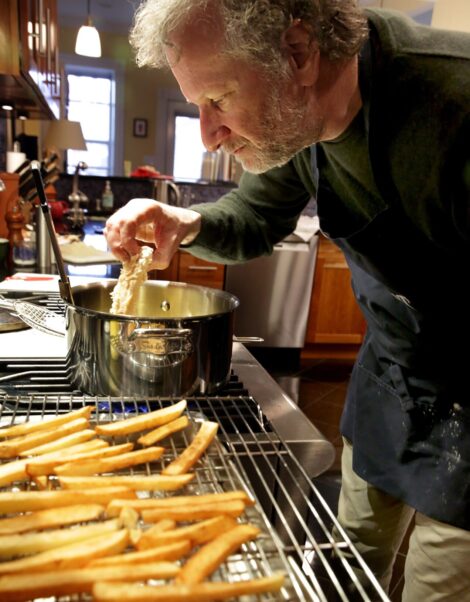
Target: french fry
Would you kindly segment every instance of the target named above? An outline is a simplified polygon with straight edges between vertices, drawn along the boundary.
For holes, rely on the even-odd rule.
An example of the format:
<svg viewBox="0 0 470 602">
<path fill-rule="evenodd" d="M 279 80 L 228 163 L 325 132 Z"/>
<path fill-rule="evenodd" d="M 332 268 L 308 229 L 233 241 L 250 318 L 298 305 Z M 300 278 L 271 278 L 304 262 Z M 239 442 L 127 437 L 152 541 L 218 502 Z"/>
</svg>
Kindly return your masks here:
<svg viewBox="0 0 470 602">
<path fill-rule="evenodd" d="M 0 486 L 4 486 L 13 482 L 16 481 L 26 480 L 28 478 L 27 467 L 29 460 L 15 460 L 0 465 Z M 77 444 L 63 450 L 55 455 L 56 458 L 60 458 L 63 463 L 64 460 L 64 455 L 88 449 L 90 450 L 108 446 L 110 445 L 102 440 L 97 439 Z M 51 457 L 49 454 L 41 455 L 41 461 L 44 461 Z"/>
<path fill-rule="evenodd" d="M 28 478 L 26 471 L 26 460 L 17 460 L 16 461 L 12 461 L 0 465 L 0 486 L 4 486 L 15 481 L 24 480 Z"/>
<path fill-rule="evenodd" d="M 124 507 L 119 516 L 119 523 L 121 527 L 126 528 L 130 530 L 135 529 L 139 520 L 139 514 L 133 509 L 128 507 Z"/>
<path fill-rule="evenodd" d="M 0 535 L 19 533 L 61 526 L 98 519 L 103 515 L 105 509 L 103 505 L 89 503 L 62 507 L 56 507 L 27 514 L 20 515 L 9 518 L 0 519 Z"/>
<path fill-rule="evenodd" d="M 209 504 L 219 504 L 223 505 L 225 502 L 240 501 L 245 505 L 253 505 L 253 500 L 242 490 L 224 492 L 200 495 L 170 496 L 166 497 L 142 499 L 135 499 L 131 501 L 127 499 L 118 499 L 114 500 L 108 505 L 107 510 L 108 516 L 117 516 L 123 507 L 129 506 L 139 511 L 157 508 L 180 507 L 192 508 L 198 506 Z"/>
<path fill-rule="evenodd" d="M 127 443 L 111 446 L 106 442 L 102 441 L 100 446 L 95 449 L 82 452 L 78 452 L 70 454 L 67 452 L 56 452 L 50 455 L 34 458 L 29 460 L 26 465 L 26 471 L 29 476 L 37 476 L 54 474 L 54 469 L 61 464 L 88 459 L 109 457 L 130 451 L 134 448 L 132 443 Z"/>
<path fill-rule="evenodd" d="M 0 429 L 0 438 L 16 437 L 43 430 L 52 430 L 61 425 L 75 420 L 79 418 L 85 418 L 89 419 L 93 410 L 93 406 L 85 406 L 78 410 L 63 414 L 48 420 L 43 420 L 40 422 L 27 422 L 9 427 Z"/>
<path fill-rule="evenodd" d="M 86 429 L 89 424 L 87 418 L 78 418 L 76 420 L 59 425 L 53 430 L 43 430 L 7 440 L 0 443 L 0 458 L 11 458 L 17 456 L 24 451 L 55 440 L 72 433 Z"/>
<path fill-rule="evenodd" d="M 235 519 L 231 517 L 223 515 L 195 523 L 184 527 L 168 529 L 163 530 L 159 528 L 160 523 L 154 525 L 142 533 L 141 537 L 136 544 L 137 550 L 144 550 L 177 541 L 189 539 L 193 545 L 199 545 L 207 542 L 213 539 L 219 535 L 234 528 L 237 524 Z"/>
<path fill-rule="evenodd" d="M 238 500 L 220 503 L 218 502 L 203 504 L 199 504 L 192 507 L 185 506 L 167 507 L 155 508 L 141 511 L 142 519 L 146 522 L 154 522 L 165 518 L 169 518 L 178 521 L 196 521 L 211 518 L 222 515 L 230 516 L 236 518 L 240 516 L 245 511 L 245 506 L 243 502 Z"/>
<path fill-rule="evenodd" d="M 46 490 L 51 488 L 50 485 L 49 477 L 47 476 L 34 476 L 36 477 L 32 477 L 32 481 L 37 485 L 38 490 Z"/>
<path fill-rule="evenodd" d="M 162 456 L 164 452 L 164 448 L 160 447 L 152 447 L 134 451 L 128 453 L 110 457 L 111 458 L 105 458 L 82 460 L 76 460 L 59 465 L 54 470 L 55 474 L 74 476 L 91 475 L 99 473 L 106 473 L 156 460 Z"/>
<path fill-rule="evenodd" d="M 186 473 L 200 458 L 212 442 L 218 430 L 218 423 L 206 421 L 201 424 L 201 427 L 193 440 L 189 445 L 175 460 L 165 467 L 161 474 L 165 475 L 178 475 Z"/>
<path fill-rule="evenodd" d="M 189 540 L 182 540 L 163 546 L 159 546 L 148 549 L 144 551 L 131 552 L 121 555 L 111 556 L 95 560 L 88 564 L 87 567 L 109 566 L 120 565 L 131 565 L 149 562 L 177 560 L 188 554 L 191 549 L 191 544 Z"/>
<path fill-rule="evenodd" d="M 38 532 L 8 535 L 0 535 L 0 558 L 10 558 L 16 556 L 26 556 L 37 553 L 42 552 L 88 539 L 99 535 L 103 535 L 117 531 L 120 527 L 120 519 L 112 519 L 110 520 L 88 525 L 67 529 L 57 529 Z"/>
<path fill-rule="evenodd" d="M 79 443 L 85 442 L 96 436 L 95 432 L 91 429 L 85 429 L 80 431 L 72 433 L 49 443 L 46 443 L 37 447 L 32 448 L 19 454 L 20 457 L 40 455 L 53 452 L 60 450 L 61 451 Z"/>
<path fill-rule="evenodd" d="M 160 426 L 177 418 L 181 415 L 186 408 L 186 400 L 182 400 L 175 404 L 155 411 L 122 420 L 101 425 L 97 425 L 96 430 L 97 434 L 110 435 L 120 435 L 127 434 Z"/>
<path fill-rule="evenodd" d="M 228 532 L 223 533 L 203 546 L 192 556 L 186 562 L 179 573 L 176 579 L 177 583 L 193 584 L 200 583 L 214 572 L 226 558 L 239 549 L 241 545 L 257 537 L 260 533 L 260 529 L 252 525 L 246 524 L 242 524 L 236 526 Z"/>
<path fill-rule="evenodd" d="M 90 560 L 108 555 L 118 554 L 124 550 L 129 541 L 129 533 L 125 528 L 116 532 L 89 538 L 84 541 L 64 546 L 36 554 L 32 556 L 6 562 L 0 563 L 0 574 L 32 572 L 51 570 L 63 570 L 85 566 Z"/>
<path fill-rule="evenodd" d="M 180 416 L 180 417 L 157 428 L 140 437 L 137 441 L 141 446 L 150 446 L 174 433 L 181 431 L 189 425 L 189 420 L 187 416 Z"/>
<path fill-rule="evenodd" d="M 131 499 L 136 497 L 135 492 L 127 488 L 116 486 L 114 487 L 90 489 L 83 491 L 64 491 L 60 490 L 46 491 L 32 491 L 0 492 L 0 514 L 7 514 L 21 512 L 26 512 L 62 506 L 68 506 L 87 503 L 104 504 L 116 499 Z"/>
<path fill-rule="evenodd" d="M 60 484 L 63 489 L 82 489 L 92 487 L 103 487 L 113 485 L 122 485 L 137 491 L 172 491 L 181 488 L 190 482 L 194 477 L 193 472 L 188 474 L 171 476 L 156 475 L 148 476 L 144 475 L 100 476 L 60 476 L 59 479 Z"/>
<path fill-rule="evenodd" d="M 129 602 L 211 602 L 215 600 L 223 600 L 245 595 L 253 595 L 278 592 L 282 588 L 285 578 L 282 573 L 276 573 L 271 576 L 255 579 L 230 583 L 222 582 L 209 582 L 192 585 L 180 584 L 173 584 L 160 586 L 129 584 L 120 582 L 114 583 L 108 582 L 96 583 L 93 587 L 93 601 L 98 602 L 115 602 L 125 600 Z"/>
<path fill-rule="evenodd" d="M 176 564 L 168 562 L 156 562 L 143 565 L 136 565 L 132 567 L 132 571 L 128 571 L 128 565 L 120 565 L 105 567 L 74 569 L 27 574 L 13 574 L 0 577 L 0 599 L 4 602 L 24 602 L 28 600 L 39 598 L 60 597 L 73 594 L 90 593 L 94 583 L 101 581 L 111 582 L 124 579 L 128 581 L 146 581 L 150 579 L 169 579 L 175 576 L 180 568 Z"/>
</svg>

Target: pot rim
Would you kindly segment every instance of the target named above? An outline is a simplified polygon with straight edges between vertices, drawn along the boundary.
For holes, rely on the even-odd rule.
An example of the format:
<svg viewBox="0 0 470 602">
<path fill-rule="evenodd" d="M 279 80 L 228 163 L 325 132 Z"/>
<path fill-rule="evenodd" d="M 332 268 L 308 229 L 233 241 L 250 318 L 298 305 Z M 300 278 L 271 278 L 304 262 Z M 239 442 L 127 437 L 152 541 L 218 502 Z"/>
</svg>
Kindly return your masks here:
<svg viewBox="0 0 470 602">
<path fill-rule="evenodd" d="M 112 319 L 122 321 L 147 321 L 151 322 L 166 321 L 176 321 L 210 319 L 233 312 L 239 307 L 240 303 L 239 298 L 229 292 L 204 286 L 181 282 L 162 280 L 147 280 L 143 286 L 149 286 L 163 288 L 185 288 L 202 292 L 208 292 L 216 297 L 223 297 L 233 305 L 229 310 L 189 316 L 173 316 L 167 318 L 163 316 L 134 316 L 100 311 L 88 308 L 63 300 L 67 307 L 87 313 L 88 315 L 101 316 L 107 319 Z M 95 281 L 73 286 L 71 291 L 74 293 L 94 288 L 113 289 L 117 282 L 117 279 L 102 279 Z"/>
</svg>

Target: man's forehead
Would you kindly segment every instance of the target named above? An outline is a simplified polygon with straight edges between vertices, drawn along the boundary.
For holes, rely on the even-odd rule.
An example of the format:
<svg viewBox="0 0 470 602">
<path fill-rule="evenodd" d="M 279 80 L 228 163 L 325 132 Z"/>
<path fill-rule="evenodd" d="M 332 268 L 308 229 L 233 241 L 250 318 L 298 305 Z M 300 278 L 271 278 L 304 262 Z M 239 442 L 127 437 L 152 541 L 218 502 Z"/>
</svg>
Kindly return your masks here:
<svg viewBox="0 0 470 602">
<path fill-rule="evenodd" d="M 168 35 L 168 51 L 174 59 L 181 57 L 186 54 L 202 59 L 211 55 L 219 53 L 223 44 L 224 38 L 221 20 L 215 14 L 199 13 L 194 13 L 192 17 L 175 30 Z"/>
</svg>

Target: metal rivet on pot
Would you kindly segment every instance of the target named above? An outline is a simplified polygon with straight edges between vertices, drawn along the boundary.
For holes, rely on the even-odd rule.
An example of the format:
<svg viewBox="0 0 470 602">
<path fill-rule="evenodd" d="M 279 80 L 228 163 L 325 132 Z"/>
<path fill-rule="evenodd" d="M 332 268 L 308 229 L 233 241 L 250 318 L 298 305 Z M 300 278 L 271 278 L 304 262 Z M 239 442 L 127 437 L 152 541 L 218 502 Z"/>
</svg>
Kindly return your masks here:
<svg viewBox="0 0 470 602">
<path fill-rule="evenodd" d="M 162 310 L 166 312 L 170 310 L 170 304 L 167 300 L 163 300 L 160 306 Z"/>
</svg>

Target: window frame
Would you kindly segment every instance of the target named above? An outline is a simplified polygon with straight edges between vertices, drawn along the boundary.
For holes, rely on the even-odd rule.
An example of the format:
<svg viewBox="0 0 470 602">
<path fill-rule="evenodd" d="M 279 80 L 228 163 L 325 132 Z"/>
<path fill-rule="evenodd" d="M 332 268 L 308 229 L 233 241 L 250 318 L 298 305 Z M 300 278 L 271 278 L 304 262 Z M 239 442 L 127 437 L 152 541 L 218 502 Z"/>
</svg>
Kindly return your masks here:
<svg viewBox="0 0 470 602">
<path fill-rule="evenodd" d="M 111 118 L 114 131 L 114 141 L 111 139 L 110 148 L 110 172 L 107 176 L 122 176 L 124 168 L 124 113 L 123 108 L 124 104 L 123 100 L 124 96 L 124 80 L 122 67 L 115 61 L 108 59 L 93 59 L 93 64 L 85 57 L 81 57 L 77 55 L 69 55 L 65 54 L 62 58 L 64 69 L 64 78 L 66 83 L 68 73 L 96 77 L 104 76 L 108 77 L 112 72 L 115 86 L 115 103 L 112 109 L 114 114 Z M 64 100 L 65 104 L 64 112 L 68 103 L 68 90 Z"/>
</svg>

